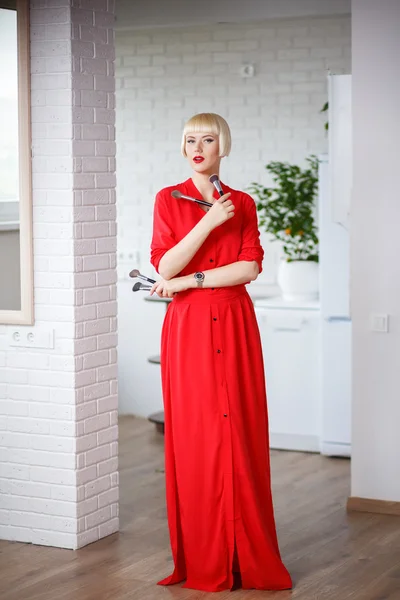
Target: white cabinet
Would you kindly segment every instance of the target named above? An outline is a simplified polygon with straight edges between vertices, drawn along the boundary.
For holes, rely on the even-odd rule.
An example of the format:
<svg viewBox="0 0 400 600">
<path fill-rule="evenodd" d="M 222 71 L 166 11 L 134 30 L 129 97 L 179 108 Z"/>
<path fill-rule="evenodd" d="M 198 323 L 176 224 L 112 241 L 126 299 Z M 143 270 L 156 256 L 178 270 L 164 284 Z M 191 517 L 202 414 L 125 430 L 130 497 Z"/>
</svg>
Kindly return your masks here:
<svg viewBox="0 0 400 600">
<path fill-rule="evenodd" d="M 264 358 L 267 392 L 267 400 L 269 419 L 270 442 L 271 448 L 318 452 L 320 448 L 320 332 L 320 314 L 317 305 L 305 305 L 301 307 L 287 307 L 280 301 L 255 301 L 255 309 L 261 336 Z"/>
</svg>

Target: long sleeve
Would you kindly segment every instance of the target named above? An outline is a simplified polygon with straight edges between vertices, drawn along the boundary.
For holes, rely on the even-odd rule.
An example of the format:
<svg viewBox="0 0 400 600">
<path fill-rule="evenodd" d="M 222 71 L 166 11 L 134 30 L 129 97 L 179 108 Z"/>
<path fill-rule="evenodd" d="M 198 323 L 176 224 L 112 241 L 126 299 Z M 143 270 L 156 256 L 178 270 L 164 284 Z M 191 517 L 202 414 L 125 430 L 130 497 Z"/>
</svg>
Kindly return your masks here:
<svg viewBox="0 0 400 600">
<path fill-rule="evenodd" d="M 154 206 L 153 221 L 153 232 L 151 244 L 151 251 L 150 262 L 159 274 L 159 264 L 165 253 L 177 244 L 175 234 L 170 224 L 168 210 L 163 193 L 159 192 L 156 197 Z"/>
<path fill-rule="evenodd" d="M 244 212 L 242 230 L 242 240 L 241 247 L 238 258 L 238 261 L 256 261 L 258 265 L 260 274 L 262 271 L 262 263 L 264 255 L 264 251 L 260 242 L 260 234 L 258 228 L 258 223 L 256 207 L 254 200 L 246 194 L 243 204 Z"/>
</svg>

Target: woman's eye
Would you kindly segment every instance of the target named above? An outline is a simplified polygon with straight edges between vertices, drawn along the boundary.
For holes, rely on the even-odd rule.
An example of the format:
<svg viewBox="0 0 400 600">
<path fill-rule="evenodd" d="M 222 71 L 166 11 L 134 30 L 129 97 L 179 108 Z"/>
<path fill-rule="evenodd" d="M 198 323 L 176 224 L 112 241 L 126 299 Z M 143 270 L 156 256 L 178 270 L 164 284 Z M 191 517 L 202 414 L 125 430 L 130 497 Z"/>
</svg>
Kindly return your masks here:
<svg viewBox="0 0 400 600">
<path fill-rule="evenodd" d="M 214 139 L 210 138 L 209 138 L 205 140 L 207 143 L 210 143 L 214 141 Z"/>
<path fill-rule="evenodd" d="M 194 140 L 187 140 L 188 145 L 189 144 L 194 143 Z"/>
</svg>

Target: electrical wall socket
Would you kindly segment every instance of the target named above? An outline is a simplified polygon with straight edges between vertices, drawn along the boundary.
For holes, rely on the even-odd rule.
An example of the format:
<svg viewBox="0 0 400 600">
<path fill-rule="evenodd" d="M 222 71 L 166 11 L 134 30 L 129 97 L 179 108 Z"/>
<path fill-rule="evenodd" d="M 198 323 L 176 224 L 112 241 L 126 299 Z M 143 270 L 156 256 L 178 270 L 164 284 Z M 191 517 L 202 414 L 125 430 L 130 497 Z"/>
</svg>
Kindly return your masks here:
<svg viewBox="0 0 400 600">
<path fill-rule="evenodd" d="M 44 328 L 41 326 L 36 326 L 34 327 L 12 327 L 9 329 L 8 340 L 9 346 L 28 348 L 39 348 L 54 349 L 54 329 Z"/>
<path fill-rule="evenodd" d="M 255 73 L 255 68 L 253 64 L 244 64 L 240 66 L 240 76 L 243 78 L 249 78 L 254 77 Z"/>
<path fill-rule="evenodd" d="M 387 314 L 372 314 L 371 317 L 371 330 L 376 332 L 380 332 L 387 333 L 389 330 L 389 315 Z"/>
</svg>

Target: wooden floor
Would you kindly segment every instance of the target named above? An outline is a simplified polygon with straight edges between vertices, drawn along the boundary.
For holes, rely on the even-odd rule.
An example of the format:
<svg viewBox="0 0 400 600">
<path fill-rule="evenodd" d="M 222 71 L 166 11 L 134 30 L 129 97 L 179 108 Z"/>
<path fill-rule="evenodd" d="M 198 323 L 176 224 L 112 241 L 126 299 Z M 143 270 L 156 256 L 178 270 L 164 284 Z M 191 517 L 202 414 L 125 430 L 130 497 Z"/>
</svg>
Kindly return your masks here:
<svg viewBox="0 0 400 600">
<path fill-rule="evenodd" d="M 346 513 L 345 505 L 349 492 L 350 462 L 346 459 L 332 459 L 313 454 L 278 451 L 272 451 L 272 479 L 276 520 L 282 557 L 294 580 L 294 590 L 277 592 L 244 591 L 205 593 L 173 586 L 167 588 L 156 586 L 156 581 L 167 575 L 172 567 L 164 502 L 163 437 L 147 421 L 128 417 L 120 420 L 120 434 L 121 532 L 77 551 L 66 550 L 0 541 L 0 600 L 156 600 L 160 599 L 201 600 L 208 598 L 240 600 L 272 599 L 321 600 L 400 600 L 400 517 L 363 513 Z"/>
</svg>

